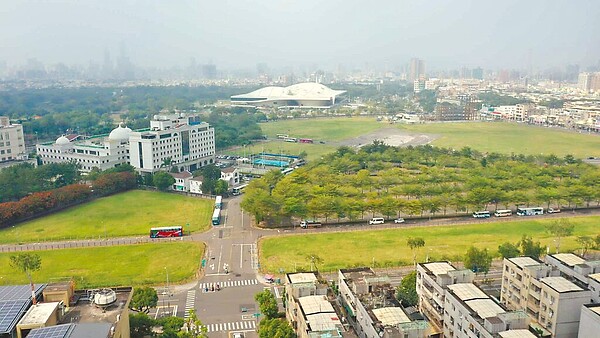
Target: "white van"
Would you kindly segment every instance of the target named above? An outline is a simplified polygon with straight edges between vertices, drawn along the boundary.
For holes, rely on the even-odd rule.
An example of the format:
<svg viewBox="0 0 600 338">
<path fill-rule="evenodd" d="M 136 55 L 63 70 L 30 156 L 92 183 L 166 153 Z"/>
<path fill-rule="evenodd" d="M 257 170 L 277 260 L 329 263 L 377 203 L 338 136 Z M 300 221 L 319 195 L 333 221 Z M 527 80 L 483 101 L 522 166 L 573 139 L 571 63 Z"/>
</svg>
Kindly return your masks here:
<svg viewBox="0 0 600 338">
<path fill-rule="evenodd" d="M 384 218 L 371 218 L 373 219 L 369 220 L 369 224 L 371 225 L 378 224 L 384 224 L 385 222 Z"/>
</svg>

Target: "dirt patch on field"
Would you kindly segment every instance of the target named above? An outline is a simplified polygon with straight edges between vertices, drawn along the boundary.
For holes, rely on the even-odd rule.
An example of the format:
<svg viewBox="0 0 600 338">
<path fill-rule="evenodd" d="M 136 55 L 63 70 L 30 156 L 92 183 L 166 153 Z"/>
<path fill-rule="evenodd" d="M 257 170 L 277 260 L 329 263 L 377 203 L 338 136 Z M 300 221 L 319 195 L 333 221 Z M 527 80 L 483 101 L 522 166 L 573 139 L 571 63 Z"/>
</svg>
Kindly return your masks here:
<svg viewBox="0 0 600 338">
<path fill-rule="evenodd" d="M 390 146 L 398 146 L 405 147 L 410 145 L 414 146 L 427 144 L 440 137 L 438 136 L 440 135 L 412 133 L 394 128 L 384 128 L 368 134 L 362 135 L 355 138 L 345 140 L 339 142 L 339 146 L 363 147 L 362 146 L 370 144 L 375 140 L 379 140 Z"/>
</svg>

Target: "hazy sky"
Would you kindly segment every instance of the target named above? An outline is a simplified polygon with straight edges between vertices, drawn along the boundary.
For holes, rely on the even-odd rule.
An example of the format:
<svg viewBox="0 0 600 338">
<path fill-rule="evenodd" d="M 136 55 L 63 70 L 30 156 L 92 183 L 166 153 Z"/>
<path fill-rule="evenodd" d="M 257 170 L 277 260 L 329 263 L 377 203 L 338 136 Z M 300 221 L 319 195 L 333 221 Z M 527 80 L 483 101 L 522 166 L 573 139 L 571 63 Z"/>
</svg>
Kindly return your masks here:
<svg viewBox="0 0 600 338">
<path fill-rule="evenodd" d="M 219 68 L 254 68 L 259 61 L 274 67 L 317 65 L 324 68 L 335 68 L 339 63 L 349 67 L 361 67 L 367 64 L 392 69 L 404 64 L 412 57 L 424 58 L 428 68 L 438 69 L 448 67 L 527 68 L 531 59 L 534 69 L 577 63 L 583 66 L 597 64 L 600 59 L 600 0 L 559 1 L 539 0 L 466 1 L 336 0 L 236 0 L 71 0 L 6 0 L 0 2 L 0 60 L 12 65 L 24 64 L 27 59 L 34 58 L 47 63 L 88 64 L 91 60 L 101 65 L 107 48 L 114 61 L 122 43 L 131 61 L 140 66 L 172 67 L 188 65 L 192 56 L 200 63 L 214 62 Z"/>
</svg>

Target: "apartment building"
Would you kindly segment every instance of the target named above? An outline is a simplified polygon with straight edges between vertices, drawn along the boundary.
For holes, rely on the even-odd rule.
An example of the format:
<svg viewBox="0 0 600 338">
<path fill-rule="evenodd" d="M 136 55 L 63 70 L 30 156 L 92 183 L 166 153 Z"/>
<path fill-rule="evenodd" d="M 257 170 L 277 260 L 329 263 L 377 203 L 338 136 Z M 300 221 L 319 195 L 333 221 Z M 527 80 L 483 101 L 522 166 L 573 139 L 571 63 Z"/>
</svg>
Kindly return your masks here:
<svg viewBox="0 0 600 338">
<path fill-rule="evenodd" d="M 579 338 L 593 337 L 597 337 L 600 333 L 600 304 L 586 304 L 582 308 L 578 333 Z"/>
<path fill-rule="evenodd" d="M 443 327 L 444 337 L 453 338 L 492 338 L 497 337 L 500 332 L 519 330 L 521 337 L 535 337 L 533 334 L 522 331 L 528 329 L 529 323 L 529 317 L 522 311 L 508 312 L 494 301 L 475 285 L 471 283 L 460 283 L 447 286 L 444 304 L 444 318 Z"/>
<path fill-rule="evenodd" d="M 318 275 L 313 272 L 308 272 L 304 273 L 292 273 L 286 274 L 286 317 L 291 324 L 299 338 L 333 337 L 331 338 L 341 337 L 344 328 L 334 308 L 327 298 L 327 293 L 328 287 L 326 283 L 319 281 Z"/>
<path fill-rule="evenodd" d="M 429 325 L 417 312 L 409 313 L 401 305 L 395 297 L 395 288 L 391 286 L 389 276 L 379 276 L 370 268 L 343 269 L 338 271 L 338 281 L 340 302 L 347 313 L 348 322 L 353 326 L 357 335 L 362 338 L 412 338 L 429 337 L 431 332 Z"/>
<path fill-rule="evenodd" d="M 591 301 L 592 293 L 580 285 L 574 283 L 559 275 L 560 271 L 551 265 L 545 264 L 540 261 L 530 257 L 517 257 L 504 260 L 501 293 L 501 301 L 508 309 L 519 310 L 524 310 L 535 322 L 532 326 L 546 331 L 555 338 L 570 337 L 577 337 L 580 310 L 583 305 Z"/>
<path fill-rule="evenodd" d="M 436 333 L 441 335 L 443 331 L 444 309 L 446 289 L 450 285 L 458 283 L 472 283 L 474 279 L 474 273 L 467 269 L 459 270 L 454 267 L 448 262 L 433 262 L 429 263 L 421 263 L 417 264 L 417 281 L 416 290 L 419 297 L 418 309 L 429 321 L 432 328 L 432 334 Z"/>
<path fill-rule="evenodd" d="M 0 116 L 0 162 L 26 159 L 25 140 L 24 142 L 23 128 L 21 124 L 11 124 L 8 117 Z"/>
<path fill-rule="evenodd" d="M 145 131 L 131 132 L 129 140 L 130 163 L 142 173 L 153 173 L 160 170 L 167 161 L 180 172 L 186 170 L 192 172 L 203 166 L 214 163 L 215 159 L 215 147 L 214 128 L 210 127 L 208 123 L 201 121 L 199 116 L 190 116 L 183 114 L 171 114 L 167 115 L 155 115 L 150 122 L 150 129 Z"/>
</svg>

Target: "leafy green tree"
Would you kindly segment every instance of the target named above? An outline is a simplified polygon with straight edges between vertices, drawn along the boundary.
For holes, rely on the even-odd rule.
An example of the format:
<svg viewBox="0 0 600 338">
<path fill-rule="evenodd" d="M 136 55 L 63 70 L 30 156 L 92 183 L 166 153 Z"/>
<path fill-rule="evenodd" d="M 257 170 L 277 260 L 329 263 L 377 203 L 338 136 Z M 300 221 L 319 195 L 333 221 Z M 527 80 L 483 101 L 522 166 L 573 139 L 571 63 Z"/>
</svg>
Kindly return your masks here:
<svg viewBox="0 0 600 338">
<path fill-rule="evenodd" d="M 580 244 L 582 256 L 585 257 L 585 256 L 589 250 L 594 248 L 595 246 L 595 242 L 593 237 L 589 236 L 578 236 L 576 241 Z"/>
<path fill-rule="evenodd" d="M 184 323 L 184 331 L 177 334 L 181 338 L 207 338 L 208 336 L 207 332 L 207 328 L 201 321 L 197 316 L 195 309 L 189 309 L 189 315 L 188 319 Z"/>
<path fill-rule="evenodd" d="M 157 293 L 155 289 L 150 287 L 142 287 L 138 288 L 135 288 L 129 305 L 131 309 L 135 311 L 140 312 L 148 313 L 151 308 L 156 307 L 158 301 L 158 297 Z"/>
<path fill-rule="evenodd" d="M 228 184 L 226 181 L 219 179 L 216 183 L 214 189 L 214 193 L 217 195 L 222 195 L 226 193 L 229 187 L 228 188 Z"/>
<path fill-rule="evenodd" d="M 417 249 L 424 247 L 425 243 L 424 239 L 420 237 L 409 237 L 407 241 L 408 246 L 410 247 L 413 254 L 413 260 L 415 267 L 416 265 L 416 259 Z"/>
<path fill-rule="evenodd" d="M 290 324 L 285 320 L 277 318 L 264 318 L 260 323 L 258 331 L 259 338 L 295 338 L 296 334 Z"/>
<path fill-rule="evenodd" d="M 416 271 L 409 272 L 409 274 L 402 278 L 401 283 L 396 290 L 396 298 L 401 301 L 402 305 L 406 307 L 410 306 L 414 306 L 418 304 L 418 295 L 416 291 Z"/>
<path fill-rule="evenodd" d="M 471 246 L 467 251 L 465 255 L 464 262 L 465 267 L 475 272 L 475 273 L 484 272 L 486 275 L 491 265 L 492 257 L 489 253 L 487 248 L 481 250 L 473 246 Z"/>
<path fill-rule="evenodd" d="M 159 189 L 160 190 L 165 191 L 175 183 L 175 178 L 168 173 L 163 171 L 157 171 L 153 176 L 153 185 Z"/>
<path fill-rule="evenodd" d="M 311 269 L 311 271 L 318 271 L 318 265 L 322 264 L 323 263 L 323 259 L 321 257 L 314 253 L 311 253 L 306 256 L 306 260 L 310 263 Z"/>
<path fill-rule="evenodd" d="M 539 258 L 545 250 L 545 247 L 542 246 L 539 241 L 533 242 L 532 236 L 523 235 L 521 240 L 518 244 L 521 250 L 521 254 L 524 256 L 528 256 L 536 258 Z"/>
<path fill-rule="evenodd" d="M 509 242 L 506 242 L 498 246 L 498 251 L 502 258 L 511 258 L 519 256 L 520 252 L 520 251 L 518 246 L 514 244 Z"/>
<path fill-rule="evenodd" d="M 11 267 L 23 273 L 25 273 L 30 283 L 31 290 L 32 296 L 32 301 L 34 305 L 37 303 L 35 292 L 34 281 L 33 283 L 32 273 L 41 269 L 41 258 L 38 254 L 30 253 L 20 253 L 15 255 L 11 255 L 9 259 Z"/>
<path fill-rule="evenodd" d="M 265 290 L 255 295 L 255 300 L 259 303 L 259 307 L 260 311 L 267 319 L 276 318 L 278 317 L 278 305 L 275 296 L 271 293 L 269 289 L 265 289 Z"/>
<path fill-rule="evenodd" d="M 168 330 L 176 332 L 180 331 L 181 329 L 184 325 L 184 319 L 179 317 L 173 316 L 166 316 L 168 317 L 163 317 L 159 318 L 156 322 L 156 324 L 162 326 L 162 327 L 164 331 Z"/>
<path fill-rule="evenodd" d="M 144 312 L 137 313 L 129 313 L 130 331 L 130 336 L 133 338 L 144 338 L 152 335 L 152 328 L 156 325 L 155 321 L 151 318 Z"/>
<path fill-rule="evenodd" d="M 560 218 L 549 223 L 545 225 L 546 231 L 551 234 L 555 236 L 556 253 L 560 253 L 559 252 L 561 241 L 563 237 L 571 236 L 574 230 L 574 224 L 571 223 L 569 219 L 565 218 Z"/>
</svg>

